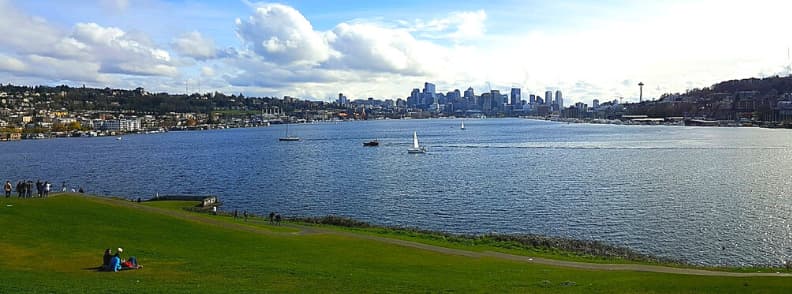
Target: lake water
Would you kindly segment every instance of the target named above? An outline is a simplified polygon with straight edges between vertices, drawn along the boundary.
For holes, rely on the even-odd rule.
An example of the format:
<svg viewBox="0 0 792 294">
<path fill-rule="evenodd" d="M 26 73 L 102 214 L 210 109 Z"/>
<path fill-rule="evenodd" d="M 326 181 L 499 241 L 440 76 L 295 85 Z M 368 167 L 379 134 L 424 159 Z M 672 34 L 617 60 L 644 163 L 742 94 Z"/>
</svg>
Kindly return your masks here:
<svg viewBox="0 0 792 294">
<path fill-rule="evenodd" d="M 335 214 L 386 225 L 410 226 L 459 233 L 526 233 L 598 240 L 648 253 L 708 265 L 778 265 L 792 257 L 792 131 L 749 128 L 715 128 L 570 124 L 518 119 L 465 120 L 466 130 L 459 130 L 460 120 L 397 120 L 291 125 L 289 132 L 304 139 L 298 142 L 279 142 L 277 138 L 285 135 L 285 125 L 260 128 L 124 136 L 122 141 L 114 138 L 74 138 L 0 143 L 0 179 L 49 179 L 59 188 L 61 181 L 85 187 L 89 193 L 137 198 L 161 194 L 212 194 L 220 196 L 226 210 L 245 209 L 261 215 L 275 210 L 285 215 L 316 216 Z M 427 154 L 406 154 L 415 130 L 422 144 L 430 148 Z M 379 138 L 380 147 L 362 147 L 363 142 Z"/>
</svg>

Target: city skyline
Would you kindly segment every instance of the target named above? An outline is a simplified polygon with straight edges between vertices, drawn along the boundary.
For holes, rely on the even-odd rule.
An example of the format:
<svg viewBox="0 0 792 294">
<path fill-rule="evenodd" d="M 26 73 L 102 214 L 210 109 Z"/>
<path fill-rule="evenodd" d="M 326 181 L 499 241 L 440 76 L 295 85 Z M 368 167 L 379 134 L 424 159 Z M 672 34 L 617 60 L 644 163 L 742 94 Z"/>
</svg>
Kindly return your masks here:
<svg viewBox="0 0 792 294">
<path fill-rule="evenodd" d="M 639 101 L 638 82 L 645 82 L 644 98 L 650 100 L 664 93 L 708 86 L 718 81 L 790 73 L 788 48 L 792 42 L 785 32 L 785 14 L 792 4 L 771 1 L 740 2 L 678 1 L 655 3 L 572 1 L 555 2 L 469 1 L 465 3 L 405 1 L 378 3 L 339 2 L 329 5 L 314 1 L 286 1 L 279 4 L 254 2 L 129 0 L 67 1 L 0 1 L 0 82 L 19 84 L 64 84 L 125 88 L 143 87 L 154 91 L 181 92 L 214 91 L 259 96 L 292 96 L 315 100 L 334 101 L 340 91 L 352 100 L 369 97 L 380 99 L 407 98 L 411 88 L 432 80 L 438 89 L 474 89 L 477 93 L 521 87 L 523 96 L 564 89 L 564 105 L 623 97 L 627 103 Z"/>
</svg>

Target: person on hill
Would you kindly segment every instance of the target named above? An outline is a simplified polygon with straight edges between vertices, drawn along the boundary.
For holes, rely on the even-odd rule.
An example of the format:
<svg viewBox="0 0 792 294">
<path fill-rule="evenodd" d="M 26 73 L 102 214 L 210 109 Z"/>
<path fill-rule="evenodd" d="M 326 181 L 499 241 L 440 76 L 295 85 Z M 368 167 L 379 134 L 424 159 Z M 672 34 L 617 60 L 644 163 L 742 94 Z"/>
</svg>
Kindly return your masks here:
<svg viewBox="0 0 792 294">
<path fill-rule="evenodd" d="M 278 225 L 280 225 L 281 220 L 281 216 L 280 214 L 276 214 L 275 217 L 275 223 Z"/>
<path fill-rule="evenodd" d="M 80 186 L 78 190 L 79 193 L 84 193 L 84 189 Z"/>
<path fill-rule="evenodd" d="M 18 198 L 19 198 L 23 197 L 24 193 L 23 181 L 18 181 L 16 187 L 17 194 Z"/>
<path fill-rule="evenodd" d="M 44 189 L 44 197 L 48 197 L 48 195 L 51 189 L 51 183 L 50 183 L 47 181 L 45 181 L 43 185 Z"/>
<path fill-rule="evenodd" d="M 111 248 L 107 248 L 104 253 L 103 258 L 103 263 L 100 269 L 104 271 L 108 271 L 112 270 L 111 265 L 111 260 L 113 257 Z"/>
<path fill-rule="evenodd" d="M 136 257 L 132 256 L 127 260 L 121 259 L 121 253 L 123 252 L 123 248 L 118 247 L 116 253 L 116 254 L 111 257 L 110 268 L 115 272 L 123 270 L 132 269 L 139 269 L 143 266 L 138 264 Z"/>
<path fill-rule="evenodd" d="M 270 212 L 269 215 L 269 223 L 272 224 L 274 223 L 274 218 L 275 214 L 274 212 Z"/>
<path fill-rule="evenodd" d="M 62 184 L 61 188 L 61 192 L 67 192 L 67 186 L 65 181 L 63 181 Z"/>
<path fill-rule="evenodd" d="M 42 184 L 41 180 L 37 180 L 35 184 L 36 187 L 37 197 L 41 198 L 42 196 L 43 198 L 43 182 Z"/>
<path fill-rule="evenodd" d="M 32 198 L 33 183 L 32 180 L 28 180 L 26 184 L 26 189 L 25 187 L 26 193 L 26 197 L 28 198 Z"/>
<path fill-rule="evenodd" d="M 246 222 L 248 218 L 248 214 L 246 210 L 244 211 L 243 212 L 244 221 Z"/>
<path fill-rule="evenodd" d="M 12 186 L 10 181 L 6 181 L 5 185 L 4 186 L 5 197 L 8 198 L 10 197 L 12 189 Z"/>
<path fill-rule="evenodd" d="M 238 218 L 238 210 L 235 209 L 233 215 L 234 216 L 234 220 L 237 220 Z"/>
</svg>

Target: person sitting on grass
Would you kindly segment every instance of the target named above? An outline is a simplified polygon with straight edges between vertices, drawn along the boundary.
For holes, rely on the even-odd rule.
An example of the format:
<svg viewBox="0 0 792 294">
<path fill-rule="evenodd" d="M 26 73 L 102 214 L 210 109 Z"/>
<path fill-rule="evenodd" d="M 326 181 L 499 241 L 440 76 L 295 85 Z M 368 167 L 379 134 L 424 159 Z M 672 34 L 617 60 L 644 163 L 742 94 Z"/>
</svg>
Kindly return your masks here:
<svg viewBox="0 0 792 294">
<path fill-rule="evenodd" d="M 100 270 L 105 271 L 109 271 L 112 269 L 111 266 L 111 260 L 113 256 L 110 248 L 107 248 L 104 253 L 103 258 L 103 262 L 101 267 Z"/>
<path fill-rule="evenodd" d="M 116 253 L 111 259 L 111 267 L 112 271 L 117 272 L 122 270 L 135 269 L 141 269 L 143 266 L 138 264 L 136 258 L 133 256 L 128 259 L 129 260 L 124 260 L 120 258 L 120 254 L 123 252 L 123 248 L 118 248 Z"/>
</svg>

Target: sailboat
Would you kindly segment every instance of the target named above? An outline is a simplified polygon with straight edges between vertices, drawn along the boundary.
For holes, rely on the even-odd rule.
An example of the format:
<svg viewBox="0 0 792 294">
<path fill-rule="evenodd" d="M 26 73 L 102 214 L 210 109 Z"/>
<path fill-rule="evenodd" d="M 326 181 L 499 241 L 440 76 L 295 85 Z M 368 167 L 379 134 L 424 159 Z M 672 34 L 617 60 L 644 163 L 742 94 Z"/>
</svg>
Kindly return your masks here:
<svg viewBox="0 0 792 294">
<path fill-rule="evenodd" d="M 419 146 L 417 135 L 417 132 L 414 132 L 413 140 L 413 144 L 412 148 L 408 148 L 407 152 L 411 154 L 426 153 L 427 151 L 426 147 Z"/>
<path fill-rule="evenodd" d="M 299 137 L 291 135 L 289 135 L 289 124 L 286 124 L 286 136 L 284 137 L 279 138 L 279 141 L 299 141 L 300 139 Z"/>
<path fill-rule="evenodd" d="M 461 122 L 461 127 L 460 128 L 461 130 L 465 130 L 465 128 L 464 121 Z"/>
</svg>

